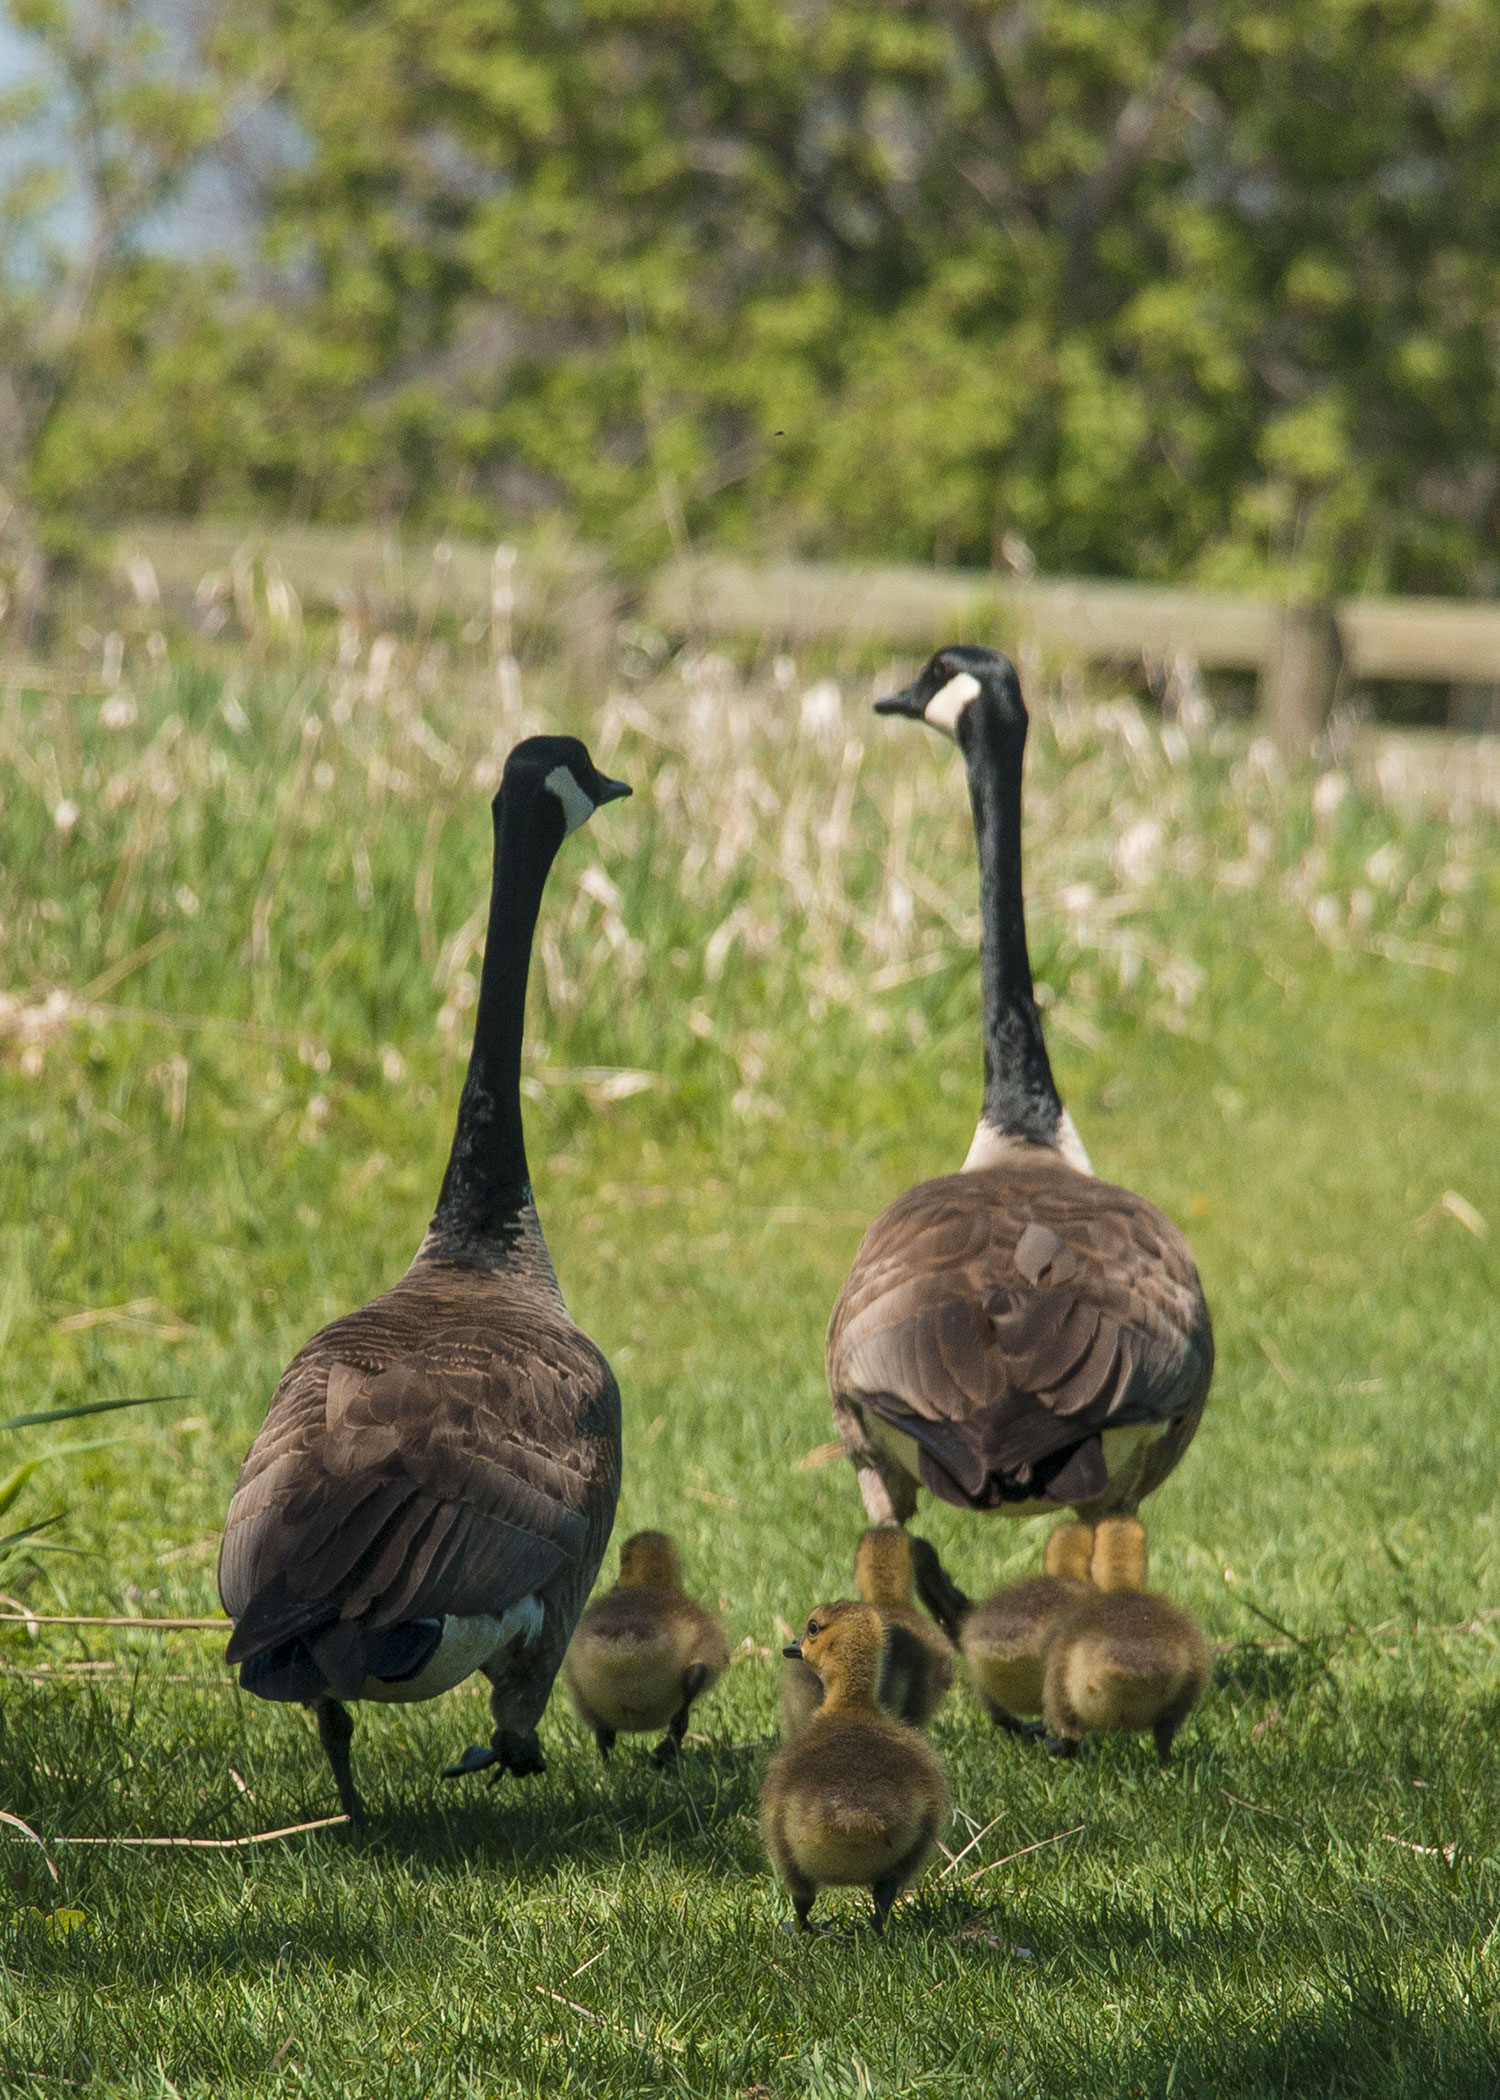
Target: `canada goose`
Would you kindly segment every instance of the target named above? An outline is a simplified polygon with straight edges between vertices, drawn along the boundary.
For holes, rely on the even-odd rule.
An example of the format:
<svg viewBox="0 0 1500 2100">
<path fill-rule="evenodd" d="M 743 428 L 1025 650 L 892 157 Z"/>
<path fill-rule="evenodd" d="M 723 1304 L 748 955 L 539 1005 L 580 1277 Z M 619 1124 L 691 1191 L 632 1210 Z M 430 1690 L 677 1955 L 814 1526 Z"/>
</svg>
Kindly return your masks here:
<svg viewBox="0 0 1500 2100">
<path fill-rule="evenodd" d="M 807 1661 L 823 1684 L 823 1701 L 798 1738 L 775 1754 L 766 1776 L 761 1803 L 763 1832 L 775 1869 L 792 1897 L 798 1927 L 804 1931 L 820 1886 L 870 1886 L 878 1934 L 899 1891 L 920 1872 L 950 1811 L 948 1788 L 940 1759 L 919 1732 L 881 1712 L 876 1701 L 885 1634 L 874 1607 L 848 1602 L 812 1613 L 801 1638 L 783 1650 L 788 1659 Z"/>
<path fill-rule="evenodd" d="M 1136 1507 L 1175 1467 L 1200 1419 L 1214 1361 L 1210 1322 L 1192 1256 L 1177 1229 L 1147 1200 L 1097 1179 L 1055 1088 L 1031 981 L 1022 894 L 1021 787 L 1027 716 L 1012 664 L 987 648 L 940 650 L 912 686 L 877 704 L 877 712 L 921 719 L 955 738 L 966 760 L 981 874 L 981 970 L 984 1023 L 984 1096 L 978 1127 L 961 1171 L 920 1184 L 892 1203 L 869 1228 L 831 1316 L 826 1359 L 835 1423 L 873 1523 L 904 1523 L 915 1511 L 918 1485 L 960 1508 L 1024 1516 L 1071 1506 L 1087 1519 Z M 945 1608 L 919 1573 L 919 1588 L 941 1623 Z"/>
<path fill-rule="evenodd" d="M 1133 1517 L 1115 1516 L 1097 1526 L 1092 1571 L 1097 1594 L 1078 1605 L 1056 1624 L 1047 1651 L 1043 1701 L 1054 1756 L 1076 1756 L 1079 1740 L 1090 1731 L 1152 1731 L 1161 1767 L 1168 1766 L 1174 1736 L 1208 1684 L 1212 1664 L 1204 1635 L 1190 1616 L 1163 1596 L 1146 1592 L 1147 1546 L 1145 1530 Z"/>
<path fill-rule="evenodd" d="M 1003 1588 L 971 1611 L 961 1628 L 962 1651 L 980 1701 L 994 1725 L 1016 1734 L 1039 1735 L 1040 1727 L 1021 1718 L 1041 1715 L 1047 1637 L 1062 1616 L 1089 1597 L 1093 1532 L 1089 1526 L 1069 1522 L 1054 1528 L 1044 1551 L 1044 1573 Z"/>
<path fill-rule="evenodd" d="M 951 1686 L 955 1664 L 954 1649 L 946 1637 L 913 1607 L 914 1547 L 922 1544 L 895 1527 L 867 1529 L 856 1545 L 855 1572 L 858 1597 L 878 1611 L 886 1636 L 876 1699 L 883 1711 L 917 1728 L 925 1727 Z M 780 1712 L 783 1741 L 794 1740 L 821 1703 L 822 1683 L 810 1664 L 794 1657 L 786 1661 L 781 1681 Z"/>
<path fill-rule="evenodd" d="M 634 1535 L 622 1546 L 618 1584 L 588 1606 L 578 1623 L 564 1661 L 564 1679 L 578 1716 L 593 1732 L 602 1756 L 608 1759 L 618 1733 L 668 1729 L 653 1753 L 653 1762 L 662 1767 L 673 1761 L 685 1734 L 692 1702 L 720 1676 L 730 1657 L 720 1618 L 684 1593 L 679 1552 L 667 1534 L 647 1530 Z"/>
<path fill-rule="evenodd" d="M 221 1601 L 236 1625 L 226 1653 L 246 1691 L 311 1707 L 356 1841 L 366 1821 L 351 1769 L 349 1700 L 423 1701 L 481 1669 L 492 1683 L 493 1745 L 469 1750 L 446 1777 L 492 1764 L 521 1776 L 545 1769 L 535 1730 L 613 1524 L 620 1474 L 620 1396 L 609 1363 L 567 1315 L 541 1232 L 527 1171 L 519 1087 L 529 950 L 547 874 L 562 839 L 629 787 L 600 774 L 576 738 L 534 737 L 512 749 L 494 805 L 494 878 L 472 1052 L 436 1213 L 409 1270 L 390 1290 L 314 1335 L 286 1370 L 240 1474 L 227 1517 L 218 1570 Z"/>
</svg>

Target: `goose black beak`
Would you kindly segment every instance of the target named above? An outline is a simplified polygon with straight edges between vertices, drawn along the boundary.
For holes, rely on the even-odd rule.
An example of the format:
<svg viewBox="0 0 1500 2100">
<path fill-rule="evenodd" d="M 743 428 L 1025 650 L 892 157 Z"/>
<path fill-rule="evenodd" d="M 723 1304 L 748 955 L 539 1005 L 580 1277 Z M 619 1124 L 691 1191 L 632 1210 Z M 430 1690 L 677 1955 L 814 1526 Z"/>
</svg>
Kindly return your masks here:
<svg viewBox="0 0 1500 2100">
<path fill-rule="evenodd" d="M 795 1641 L 784 1645 L 783 1654 L 785 1658 L 803 1660 L 800 1642 Z"/>
<path fill-rule="evenodd" d="M 919 694 L 918 684 L 914 683 L 898 693 L 883 698 L 874 702 L 874 711 L 881 715 L 898 715 L 919 720 L 924 718 L 925 702 Z"/>
<path fill-rule="evenodd" d="M 630 796 L 633 791 L 630 784 L 597 774 L 595 787 L 596 803 L 600 806 Z"/>
</svg>

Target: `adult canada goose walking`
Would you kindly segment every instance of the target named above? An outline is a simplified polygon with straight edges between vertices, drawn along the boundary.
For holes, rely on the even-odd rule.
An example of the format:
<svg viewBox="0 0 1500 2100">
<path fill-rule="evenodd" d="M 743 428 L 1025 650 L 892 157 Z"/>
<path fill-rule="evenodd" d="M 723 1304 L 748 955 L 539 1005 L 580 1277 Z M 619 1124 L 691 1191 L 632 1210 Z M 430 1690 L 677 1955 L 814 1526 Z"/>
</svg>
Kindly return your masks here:
<svg viewBox="0 0 1500 2100">
<path fill-rule="evenodd" d="M 481 1669 L 492 1683 L 493 1746 L 469 1751 L 448 1776 L 494 1764 L 519 1776 L 545 1769 L 535 1730 L 610 1535 L 620 1483 L 620 1397 L 609 1363 L 567 1314 L 535 1212 L 524 1146 L 519 1087 L 528 962 L 546 874 L 564 837 L 630 788 L 600 774 L 576 738 L 535 736 L 512 749 L 494 805 L 494 879 L 472 1051 L 439 1204 L 415 1260 L 392 1289 L 316 1334 L 288 1366 L 238 1479 L 221 1546 L 218 1588 L 235 1628 L 226 1653 L 248 1692 L 312 1707 L 344 1809 L 358 1837 L 365 1815 L 351 1772 L 349 1700 L 427 1700 Z"/>
<path fill-rule="evenodd" d="M 1026 1516 L 1071 1506 L 1087 1518 L 1132 1509 L 1168 1476 L 1197 1429 L 1214 1364 L 1210 1322 L 1192 1255 L 1175 1227 L 1147 1200 L 1097 1179 L 1055 1087 L 1030 976 L 1022 893 L 1021 784 L 1027 717 L 1013 665 L 990 649 L 957 646 L 938 652 L 911 687 L 877 703 L 877 712 L 919 719 L 955 738 L 966 760 L 980 867 L 985 1092 L 978 1127 L 961 1171 L 920 1184 L 891 1204 L 868 1230 L 831 1317 L 826 1359 L 836 1427 L 855 1468 L 871 1523 L 907 1522 L 920 1486 L 959 1508 Z M 945 1617 L 944 1600 L 925 1579 L 923 1596 Z"/>
</svg>

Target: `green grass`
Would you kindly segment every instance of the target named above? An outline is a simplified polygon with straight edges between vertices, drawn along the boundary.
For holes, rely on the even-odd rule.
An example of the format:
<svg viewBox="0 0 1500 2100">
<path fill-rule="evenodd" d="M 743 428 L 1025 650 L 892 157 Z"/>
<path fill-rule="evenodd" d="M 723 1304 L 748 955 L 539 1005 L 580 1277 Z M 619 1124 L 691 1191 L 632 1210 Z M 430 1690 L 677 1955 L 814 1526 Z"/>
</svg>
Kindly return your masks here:
<svg viewBox="0 0 1500 2100">
<path fill-rule="evenodd" d="M 542 1724 L 550 1771 L 527 1785 L 441 1784 L 438 1767 L 486 1728 L 480 1693 L 359 1717 L 356 1750 L 377 1833 L 363 1857 L 327 1831 L 239 1854 L 79 1848 L 4 1845 L 0 2084 L 10 2094 L 1166 2095 L 1493 2094 L 1500 2086 L 1499 1403 L 1500 1071 L 1494 956 L 1500 845 L 1278 781 L 1263 754 L 1208 729 L 1174 740 L 1132 712 L 1052 698 L 1034 748 L 1028 834 L 1035 942 L 1062 1085 L 1100 1169 L 1156 1199 L 1190 1231 L 1216 1320 L 1220 1367 L 1199 1439 L 1150 1510 L 1157 1577 L 1227 1646 L 1166 1779 L 1141 1740 L 1065 1768 L 991 1733 L 961 1688 L 935 1726 L 968 1834 L 997 1819 L 959 1874 L 1076 1830 L 975 1880 L 931 1877 L 875 1944 L 853 1899 L 830 1902 L 835 1935 L 791 1941 L 754 1823 L 775 1709 L 778 1625 L 845 1588 L 861 1510 L 846 1467 L 796 1468 L 829 1435 L 821 1333 L 864 1222 L 901 1187 L 962 1157 L 978 1095 L 971 849 L 957 765 L 934 740 L 865 720 L 866 679 L 846 675 L 843 727 L 798 729 L 797 685 L 706 660 L 634 685 L 601 721 L 527 670 L 538 713 L 583 727 L 639 793 L 564 849 L 545 908 L 528 1117 L 540 1208 L 570 1305 L 616 1363 L 627 1407 L 623 1528 L 667 1524 L 741 1650 L 670 1777 L 626 1745 L 608 1774 L 560 1701 Z M 415 1248 L 437 1185 L 457 1096 L 486 863 L 488 754 L 515 734 L 480 662 L 399 654 L 383 683 L 363 647 L 345 665 L 192 654 L 130 666 L 137 719 L 110 730 L 89 687 L 1 696 L 2 1415 L 136 1391 L 192 1396 L 51 1471 L 79 1559 L 52 1558 L 24 1584 L 36 1610 L 212 1611 L 214 1532 L 280 1367 L 313 1328 L 391 1280 Z M 0 1804 L 43 1834 L 239 1835 L 330 1813 L 333 1789 L 306 1717 L 241 1697 L 208 1637 L 0 1630 Z M 1034 1564 L 1042 1532 L 923 1508 L 923 1526 L 976 1590 Z M 1452 1189 L 1491 1223 L 1485 1238 L 1434 1205 Z M 596 1068 L 653 1074 L 628 1097 Z"/>
</svg>

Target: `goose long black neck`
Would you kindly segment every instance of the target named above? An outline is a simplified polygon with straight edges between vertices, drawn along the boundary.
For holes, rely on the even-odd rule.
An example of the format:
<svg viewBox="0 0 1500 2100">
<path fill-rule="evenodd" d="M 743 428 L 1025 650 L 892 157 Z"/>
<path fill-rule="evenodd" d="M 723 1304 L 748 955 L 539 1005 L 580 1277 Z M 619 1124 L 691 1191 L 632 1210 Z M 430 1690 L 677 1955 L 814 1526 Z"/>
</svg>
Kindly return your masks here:
<svg viewBox="0 0 1500 2100">
<path fill-rule="evenodd" d="M 451 1259 L 503 1260 L 535 1218 L 521 1113 L 520 1080 L 527 985 L 533 937 L 546 878 L 564 831 L 554 796 L 506 784 L 494 803 L 495 847 L 491 901 L 470 1061 L 460 1102 L 453 1144 L 428 1241 L 428 1250 Z"/>
<path fill-rule="evenodd" d="M 967 710 L 959 731 L 966 760 L 980 872 L 984 1075 L 983 1120 L 1001 1134 L 1054 1145 L 1063 1113 L 1050 1064 L 1031 977 L 1022 887 L 1021 792 L 1026 723 L 1005 719 L 986 693 Z"/>
</svg>

